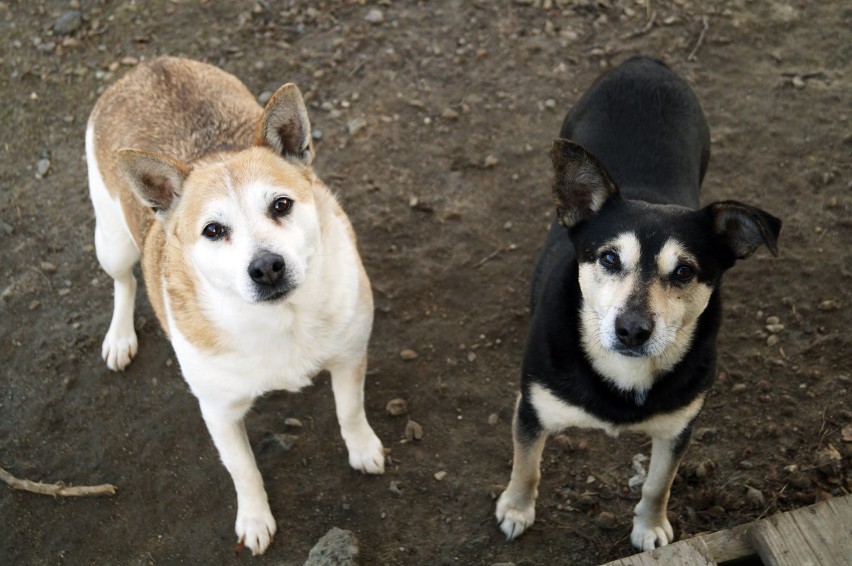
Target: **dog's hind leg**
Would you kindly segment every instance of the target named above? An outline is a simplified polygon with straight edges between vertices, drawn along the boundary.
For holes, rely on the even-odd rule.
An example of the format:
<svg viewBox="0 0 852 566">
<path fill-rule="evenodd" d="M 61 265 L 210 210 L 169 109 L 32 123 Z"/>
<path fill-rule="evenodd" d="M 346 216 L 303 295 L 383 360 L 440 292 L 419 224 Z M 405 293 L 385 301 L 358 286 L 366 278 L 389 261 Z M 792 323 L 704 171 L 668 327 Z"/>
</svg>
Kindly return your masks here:
<svg viewBox="0 0 852 566">
<path fill-rule="evenodd" d="M 533 409 L 521 397 L 517 405 L 513 422 L 513 442 L 514 448 L 513 465 L 510 483 L 497 502 L 496 517 L 502 531 L 509 541 L 516 538 L 535 522 L 535 503 L 538 493 L 538 485 L 540 478 L 540 463 L 547 436 L 546 432 L 541 427 Z"/>
<path fill-rule="evenodd" d="M 382 443 L 368 423 L 364 407 L 364 385 L 367 360 L 365 355 L 359 359 L 336 363 L 329 367 L 337 415 L 342 436 L 346 444 L 349 455 L 349 462 L 352 468 L 369 474 L 380 474 L 384 473 L 385 457 Z"/>
<path fill-rule="evenodd" d="M 276 530 L 276 524 L 270 508 L 262 477 L 257 467 L 244 424 L 244 416 L 251 404 L 250 398 L 237 403 L 222 403 L 199 400 L 202 414 L 221 459 L 232 478 L 236 490 L 238 507 L 235 529 L 239 541 L 251 550 L 253 555 L 263 554 L 271 542 Z"/>
<path fill-rule="evenodd" d="M 96 253 L 100 264 L 104 270 L 114 281 L 114 308 L 110 326 L 102 346 L 102 357 L 110 369 L 117 371 L 122 370 L 128 365 L 137 352 L 138 345 L 134 325 L 134 312 L 137 283 L 133 271 L 135 264 L 139 261 L 140 253 L 131 235 L 124 219 L 120 204 L 110 196 L 98 166 L 93 147 L 93 134 L 91 128 L 86 132 L 86 146 L 90 194 L 96 218 L 95 237 Z"/>
<path fill-rule="evenodd" d="M 640 550 L 645 551 L 668 544 L 674 540 L 673 529 L 667 517 L 667 505 L 673 480 L 690 438 L 692 425 L 690 424 L 676 436 L 672 438 L 652 437 L 652 451 L 648 475 L 642 489 L 642 496 L 635 509 L 631 537 L 632 545 Z"/>
</svg>

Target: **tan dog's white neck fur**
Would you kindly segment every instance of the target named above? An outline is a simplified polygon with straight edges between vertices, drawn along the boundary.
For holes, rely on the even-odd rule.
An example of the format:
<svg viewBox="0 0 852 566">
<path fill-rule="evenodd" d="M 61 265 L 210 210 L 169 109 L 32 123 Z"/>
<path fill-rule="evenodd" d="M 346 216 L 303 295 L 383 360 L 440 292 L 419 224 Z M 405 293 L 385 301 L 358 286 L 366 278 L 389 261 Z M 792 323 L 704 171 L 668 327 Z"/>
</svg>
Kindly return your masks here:
<svg viewBox="0 0 852 566">
<path fill-rule="evenodd" d="M 352 467 L 371 474 L 384 472 L 384 447 L 367 422 L 362 399 L 373 310 L 370 284 L 359 257 L 352 227 L 332 194 L 311 170 L 313 150 L 307 113 L 300 93 L 293 84 L 280 87 L 263 110 L 237 78 L 209 65 L 181 59 L 163 58 L 142 64 L 105 91 L 92 112 L 86 134 L 90 192 L 96 216 L 95 242 L 99 262 L 116 283 L 113 318 L 103 345 L 103 356 L 111 370 L 123 370 L 137 353 L 137 339 L 133 324 L 136 283 L 132 269 L 141 256 L 148 294 L 160 322 L 169 335 L 186 381 L 196 396 L 209 431 L 236 488 L 238 507 L 235 529 L 239 539 L 256 555 L 265 551 L 277 529 L 242 420 L 256 397 L 272 390 L 298 391 L 322 369 L 330 370 L 337 416 Z"/>
</svg>

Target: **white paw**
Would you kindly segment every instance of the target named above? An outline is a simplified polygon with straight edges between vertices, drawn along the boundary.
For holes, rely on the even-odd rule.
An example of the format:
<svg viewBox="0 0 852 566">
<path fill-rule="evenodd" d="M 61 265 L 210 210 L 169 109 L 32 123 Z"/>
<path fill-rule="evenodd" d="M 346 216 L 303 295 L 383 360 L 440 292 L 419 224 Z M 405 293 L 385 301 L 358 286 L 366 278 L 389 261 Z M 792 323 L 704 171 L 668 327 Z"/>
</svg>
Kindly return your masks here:
<svg viewBox="0 0 852 566">
<path fill-rule="evenodd" d="M 270 544 L 277 529 L 275 521 L 267 504 L 266 509 L 253 512 L 244 512 L 241 505 L 238 513 L 235 528 L 239 543 L 243 544 L 250 549 L 253 555 L 258 555 L 263 554 Z"/>
<path fill-rule="evenodd" d="M 136 354 L 138 347 L 137 337 L 135 332 L 132 328 L 129 332 L 120 332 L 111 327 L 108 332 L 104 340 L 102 347 L 102 357 L 109 368 L 114 371 L 123 371 Z"/>
<path fill-rule="evenodd" d="M 672 526 L 668 520 L 664 515 L 655 519 L 649 518 L 641 518 L 637 514 L 633 520 L 633 527 L 631 535 L 631 541 L 634 547 L 642 551 L 652 550 L 657 547 L 661 547 L 667 545 L 674 540 L 674 536 Z"/>
<path fill-rule="evenodd" d="M 385 465 L 385 455 L 382 443 L 372 430 L 370 429 L 353 438 L 345 440 L 349 455 L 349 462 L 351 467 L 364 473 L 375 474 L 383 474 Z"/>
<path fill-rule="evenodd" d="M 501 530 L 510 541 L 518 537 L 529 527 L 535 522 L 535 505 L 534 501 L 526 504 L 521 503 L 518 498 L 510 496 L 508 489 L 499 498 L 495 514 Z"/>
</svg>

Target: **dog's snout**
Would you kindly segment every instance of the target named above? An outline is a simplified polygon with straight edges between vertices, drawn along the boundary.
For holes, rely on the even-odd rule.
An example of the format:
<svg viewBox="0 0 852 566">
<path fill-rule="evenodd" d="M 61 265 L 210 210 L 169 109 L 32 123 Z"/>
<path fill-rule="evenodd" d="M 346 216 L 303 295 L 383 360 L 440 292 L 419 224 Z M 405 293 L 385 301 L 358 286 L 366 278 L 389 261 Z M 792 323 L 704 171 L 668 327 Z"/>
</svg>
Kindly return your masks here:
<svg viewBox="0 0 852 566">
<path fill-rule="evenodd" d="M 643 345 L 650 337 L 653 331 L 654 327 L 653 321 L 640 314 L 634 313 L 623 313 L 616 318 L 616 334 L 620 342 L 626 346 L 631 347 L 635 347 Z"/>
<path fill-rule="evenodd" d="M 284 274 L 285 264 L 284 258 L 278 254 L 270 253 L 264 253 L 251 261 L 248 268 L 248 272 L 251 279 L 259 285 L 270 286 L 275 286 Z"/>
</svg>

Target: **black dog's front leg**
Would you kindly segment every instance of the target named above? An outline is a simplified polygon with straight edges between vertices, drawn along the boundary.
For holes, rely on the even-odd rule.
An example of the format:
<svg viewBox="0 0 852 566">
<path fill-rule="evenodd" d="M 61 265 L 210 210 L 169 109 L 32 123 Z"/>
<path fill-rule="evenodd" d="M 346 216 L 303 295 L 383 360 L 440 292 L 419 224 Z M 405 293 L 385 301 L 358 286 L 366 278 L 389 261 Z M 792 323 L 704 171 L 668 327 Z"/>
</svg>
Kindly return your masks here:
<svg viewBox="0 0 852 566">
<path fill-rule="evenodd" d="M 538 493 L 537 487 L 540 479 L 540 462 L 547 435 L 541 426 L 534 409 L 522 395 L 518 400 L 513 421 L 513 442 L 514 448 L 513 467 L 509 485 L 497 501 L 496 516 L 501 529 L 508 539 L 512 540 L 522 534 L 535 521 L 535 503 Z"/>
<path fill-rule="evenodd" d="M 675 437 L 652 437 L 652 451 L 647 478 L 642 488 L 642 496 L 635 509 L 631 539 L 633 546 L 640 550 L 645 551 L 668 544 L 674 540 L 673 529 L 667 517 L 667 505 L 672 483 L 691 436 L 692 424 L 692 422 Z"/>
</svg>

